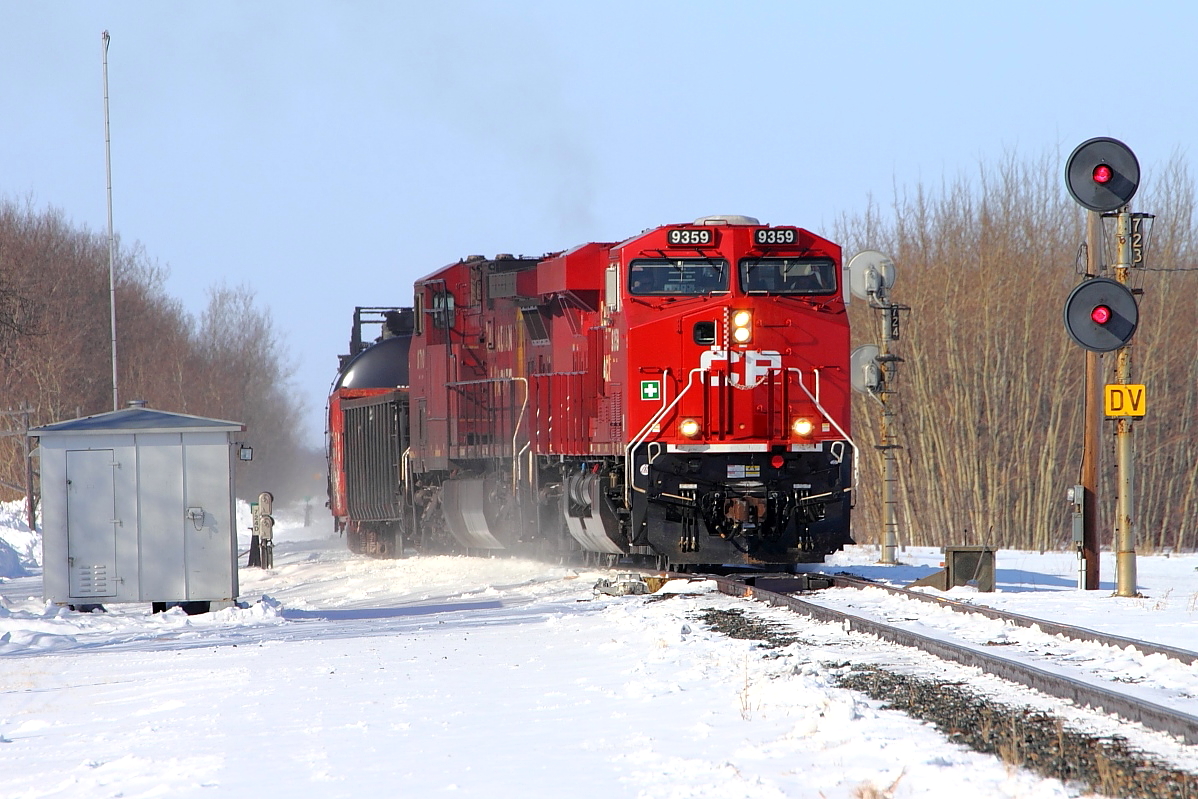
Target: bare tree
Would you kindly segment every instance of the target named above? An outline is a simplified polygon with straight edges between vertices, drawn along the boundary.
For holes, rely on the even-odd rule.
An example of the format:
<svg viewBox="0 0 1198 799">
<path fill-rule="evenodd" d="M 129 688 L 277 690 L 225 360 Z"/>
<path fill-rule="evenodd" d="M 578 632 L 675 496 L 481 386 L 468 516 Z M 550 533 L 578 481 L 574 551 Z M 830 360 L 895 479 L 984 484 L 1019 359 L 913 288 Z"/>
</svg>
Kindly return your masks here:
<svg viewBox="0 0 1198 799">
<path fill-rule="evenodd" d="M 848 253 L 868 247 L 890 253 L 900 270 L 893 297 L 913 308 L 899 345 L 898 418 L 904 448 L 901 459 L 901 526 L 910 544 L 988 544 L 1043 549 L 1061 546 L 1070 539 L 1065 489 L 1078 480 L 1082 427 L 1081 394 L 1084 354 L 1066 335 L 1062 322 L 1063 301 L 1080 278 L 1078 246 L 1083 240 L 1084 214 L 1064 193 L 1058 159 L 1048 156 L 1026 163 L 1010 155 L 995 168 L 981 167 L 972 180 L 962 176 L 933 193 L 922 186 L 899 194 L 887 215 L 872 205 L 864 214 L 842 220 L 840 235 Z M 1196 329 L 1192 273 L 1138 273 L 1143 292 L 1140 329 L 1134 341 L 1139 378 L 1148 384 L 1155 410 L 1138 426 L 1140 527 L 1152 545 L 1193 546 L 1185 521 L 1198 511 L 1198 478 L 1192 468 L 1198 368 L 1192 356 L 1192 335 L 1183 346 L 1175 333 Z M 1157 186 L 1139 201 L 1171 221 L 1156 231 L 1153 261 L 1194 265 L 1193 189 L 1184 168 L 1175 160 Z M 860 397 L 855 408 L 855 432 L 864 457 L 855 528 L 858 541 L 876 541 L 881 525 L 878 494 L 880 458 L 874 456 L 877 412 Z M 850 309 L 859 344 L 872 339 L 875 322 L 862 302 Z M 1106 460 L 1103 485 L 1111 485 L 1111 458 Z"/>
<path fill-rule="evenodd" d="M 268 311 L 256 309 L 250 289 L 215 287 L 198 324 L 165 289 L 167 269 L 151 259 L 139 245 L 118 246 L 115 266 L 121 396 L 146 400 L 159 409 L 244 421 L 259 447 L 250 475 L 285 471 L 284 466 L 299 462 L 298 403 L 288 384 L 292 369 Z M 28 201 L 23 205 L 0 201 L 0 397 L 0 408 L 33 406 L 35 425 L 112 409 L 107 238 L 72 226 L 57 209 L 37 210 Z M 23 451 L 16 438 L 0 438 L 0 487 L 24 485 Z"/>
<path fill-rule="evenodd" d="M 299 461 L 299 421 L 302 408 L 289 382 L 295 368 L 275 327 L 269 310 L 257 308 L 254 291 L 245 286 L 231 287 L 219 285 L 210 289 L 208 306 L 201 315 L 194 341 L 194 347 L 204 381 L 201 391 L 204 407 L 220 409 L 227 417 L 246 423 L 248 436 L 259 443 L 255 448 L 255 460 L 246 472 L 247 495 L 263 490 L 277 491 L 294 478 L 292 466 Z"/>
</svg>

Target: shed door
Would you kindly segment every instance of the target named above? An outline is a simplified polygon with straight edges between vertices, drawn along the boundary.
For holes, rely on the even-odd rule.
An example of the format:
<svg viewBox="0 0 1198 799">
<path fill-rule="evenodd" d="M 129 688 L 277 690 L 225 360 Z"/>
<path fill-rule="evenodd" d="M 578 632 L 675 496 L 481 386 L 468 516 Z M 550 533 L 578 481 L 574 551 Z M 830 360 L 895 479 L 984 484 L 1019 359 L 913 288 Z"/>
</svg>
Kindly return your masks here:
<svg viewBox="0 0 1198 799">
<path fill-rule="evenodd" d="M 100 597 L 116 595 L 116 532 L 114 471 L 114 451 L 109 450 L 79 450 L 66 452 L 67 509 L 67 549 L 69 569 L 70 597 Z"/>
<path fill-rule="evenodd" d="M 184 443 L 183 451 L 185 556 L 186 560 L 187 599 L 200 601 L 230 599 L 236 595 L 236 541 L 233 520 L 230 516 L 230 498 L 231 492 L 229 448 L 224 436 L 217 445 L 201 443 Z M 198 440 L 200 436 L 191 436 L 190 440 Z"/>
</svg>

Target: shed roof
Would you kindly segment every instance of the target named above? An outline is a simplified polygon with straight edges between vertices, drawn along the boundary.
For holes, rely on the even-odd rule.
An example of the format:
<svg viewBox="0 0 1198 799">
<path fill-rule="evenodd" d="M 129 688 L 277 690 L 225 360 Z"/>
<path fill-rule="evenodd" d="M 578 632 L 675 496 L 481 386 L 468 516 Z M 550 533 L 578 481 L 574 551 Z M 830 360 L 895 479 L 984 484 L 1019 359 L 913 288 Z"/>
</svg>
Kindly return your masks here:
<svg viewBox="0 0 1198 799">
<path fill-rule="evenodd" d="M 166 433 L 203 432 L 239 432 L 245 430 L 245 425 L 239 422 L 207 418 L 141 407 L 131 407 L 105 413 L 58 422 L 30 429 L 29 436 L 42 436 L 60 434 L 84 434 L 104 432 Z"/>
</svg>

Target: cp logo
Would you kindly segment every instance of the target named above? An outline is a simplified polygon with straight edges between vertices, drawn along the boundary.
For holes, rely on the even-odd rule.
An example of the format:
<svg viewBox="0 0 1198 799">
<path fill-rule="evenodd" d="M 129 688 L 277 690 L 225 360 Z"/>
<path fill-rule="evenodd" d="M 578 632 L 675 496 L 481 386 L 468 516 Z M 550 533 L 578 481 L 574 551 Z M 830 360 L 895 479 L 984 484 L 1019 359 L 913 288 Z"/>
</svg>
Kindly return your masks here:
<svg viewBox="0 0 1198 799">
<path fill-rule="evenodd" d="M 780 370 L 782 366 L 782 355 L 775 351 L 746 351 L 742 352 L 713 349 L 702 352 L 700 365 L 703 370 L 710 372 L 714 370 L 727 371 L 729 383 L 735 388 L 745 390 L 755 388 L 763 383 L 771 370 Z M 722 385 L 718 376 L 713 385 Z"/>
</svg>

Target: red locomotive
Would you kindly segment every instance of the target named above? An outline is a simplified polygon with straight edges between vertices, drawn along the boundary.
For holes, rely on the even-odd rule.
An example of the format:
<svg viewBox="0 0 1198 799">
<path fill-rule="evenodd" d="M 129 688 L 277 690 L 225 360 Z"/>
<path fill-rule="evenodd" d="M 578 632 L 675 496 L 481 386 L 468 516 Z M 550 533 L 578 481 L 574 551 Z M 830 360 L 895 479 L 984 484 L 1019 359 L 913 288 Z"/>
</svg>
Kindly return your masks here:
<svg viewBox="0 0 1198 799">
<path fill-rule="evenodd" d="M 361 342 L 362 313 L 379 315 L 388 309 L 358 309 L 353 343 L 332 392 L 329 420 L 330 508 L 354 549 L 384 555 L 454 543 L 469 549 L 511 549 L 649 556 L 661 565 L 814 563 L 848 543 L 854 455 L 850 434 L 849 326 L 840 284 L 840 247 L 799 227 L 768 227 L 749 217 L 723 216 L 655 228 L 620 243 L 591 243 L 539 258 L 473 256 L 416 281 L 413 309 L 389 309 L 384 336 L 371 347 Z"/>
</svg>

